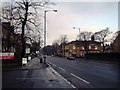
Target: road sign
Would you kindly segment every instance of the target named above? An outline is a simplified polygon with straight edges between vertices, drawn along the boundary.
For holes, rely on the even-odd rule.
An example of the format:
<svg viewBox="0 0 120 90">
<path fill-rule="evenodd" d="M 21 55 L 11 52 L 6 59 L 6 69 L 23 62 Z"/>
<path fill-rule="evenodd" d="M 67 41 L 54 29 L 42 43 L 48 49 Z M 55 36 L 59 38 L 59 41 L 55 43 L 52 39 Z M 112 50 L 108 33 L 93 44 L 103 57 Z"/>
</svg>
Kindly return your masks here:
<svg viewBox="0 0 120 90">
<path fill-rule="evenodd" d="M 22 58 L 22 65 L 27 64 L 27 58 Z"/>
</svg>

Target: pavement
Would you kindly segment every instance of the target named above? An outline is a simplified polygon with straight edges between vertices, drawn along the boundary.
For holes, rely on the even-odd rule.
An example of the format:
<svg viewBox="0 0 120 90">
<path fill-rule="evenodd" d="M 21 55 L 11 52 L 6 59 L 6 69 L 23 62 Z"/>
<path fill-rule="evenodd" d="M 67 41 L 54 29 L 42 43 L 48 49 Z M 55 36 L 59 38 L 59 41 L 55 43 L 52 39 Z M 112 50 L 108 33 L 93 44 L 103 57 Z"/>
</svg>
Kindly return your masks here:
<svg viewBox="0 0 120 90">
<path fill-rule="evenodd" d="M 50 65 L 46 65 L 42 63 L 39 62 L 39 58 L 35 57 L 37 58 L 34 58 L 28 62 L 28 64 L 22 67 L 16 68 L 11 68 L 13 69 L 7 68 L 9 69 L 3 69 L 2 72 L 2 86 L 3 90 L 5 88 L 74 88 L 74 86 L 63 77 L 54 70 Z"/>
</svg>

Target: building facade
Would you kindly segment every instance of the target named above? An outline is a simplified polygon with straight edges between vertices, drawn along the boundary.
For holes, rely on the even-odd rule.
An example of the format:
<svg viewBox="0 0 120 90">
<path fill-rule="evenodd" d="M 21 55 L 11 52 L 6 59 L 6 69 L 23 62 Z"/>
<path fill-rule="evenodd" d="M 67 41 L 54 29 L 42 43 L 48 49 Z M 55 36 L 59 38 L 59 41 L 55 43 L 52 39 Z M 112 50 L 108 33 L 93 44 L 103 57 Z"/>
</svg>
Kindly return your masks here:
<svg viewBox="0 0 120 90">
<path fill-rule="evenodd" d="M 2 31 L 2 52 L 16 52 L 16 50 L 19 46 L 20 49 L 21 45 L 20 35 L 14 33 L 14 26 L 12 26 L 11 27 L 10 22 L 2 22 L 2 25 L 1 23 L 2 29 L 1 27 Z"/>
<path fill-rule="evenodd" d="M 116 53 L 120 53 L 120 32 L 112 44 L 112 52 Z"/>
<path fill-rule="evenodd" d="M 61 53 L 59 49 L 59 53 L 61 56 L 68 57 L 70 55 L 72 55 L 76 57 L 85 57 L 83 56 L 87 53 L 98 53 L 102 52 L 102 47 L 100 42 L 92 41 L 74 41 L 70 42 L 66 44 L 65 45 L 65 49 L 63 48 L 61 49 Z"/>
</svg>

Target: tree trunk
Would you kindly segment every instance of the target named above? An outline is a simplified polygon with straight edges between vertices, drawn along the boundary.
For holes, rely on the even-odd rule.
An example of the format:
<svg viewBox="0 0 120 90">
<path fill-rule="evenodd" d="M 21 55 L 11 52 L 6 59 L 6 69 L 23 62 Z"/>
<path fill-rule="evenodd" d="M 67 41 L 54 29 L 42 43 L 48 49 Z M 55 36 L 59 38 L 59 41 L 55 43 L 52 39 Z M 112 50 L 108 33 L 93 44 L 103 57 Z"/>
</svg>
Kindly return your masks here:
<svg viewBox="0 0 120 90">
<path fill-rule="evenodd" d="M 22 65 L 22 59 L 25 55 L 25 40 L 24 36 L 25 30 L 25 26 L 27 21 L 28 9 L 28 2 L 26 2 L 25 6 L 26 8 L 25 17 L 23 21 L 22 22 L 22 35 L 21 33 L 22 46 L 21 58 L 20 65 Z"/>
<path fill-rule="evenodd" d="M 10 33 L 8 33 L 7 40 L 7 50 L 5 51 L 9 52 L 10 46 Z"/>
<path fill-rule="evenodd" d="M 105 53 L 105 48 L 104 43 L 102 43 L 103 45 L 103 53 Z"/>
<path fill-rule="evenodd" d="M 88 46 L 86 40 L 85 41 L 84 48 L 86 55 L 88 52 Z"/>
</svg>

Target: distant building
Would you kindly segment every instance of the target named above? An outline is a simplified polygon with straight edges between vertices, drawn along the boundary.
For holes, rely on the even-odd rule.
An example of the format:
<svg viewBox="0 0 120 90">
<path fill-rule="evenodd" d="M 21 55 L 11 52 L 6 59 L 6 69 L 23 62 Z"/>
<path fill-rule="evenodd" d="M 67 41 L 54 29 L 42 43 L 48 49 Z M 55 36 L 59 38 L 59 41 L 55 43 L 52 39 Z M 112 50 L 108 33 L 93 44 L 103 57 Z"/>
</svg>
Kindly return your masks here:
<svg viewBox="0 0 120 90">
<path fill-rule="evenodd" d="M 94 37 L 92 34 L 91 40 L 87 41 L 79 41 L 75 40 L 77 41 L 72 41 L 68 43 L 64 44 L 61 44 L 59 47 L 58 51 L 57 52 L 59 56 L 63 56 L 66 57 L 70 55 L 72 55 L 76 57 L 85 57 L 83 56 L 87 53 L 101 53 L 102 51 L 103 46 L 102 48 L 101 43 L 101 42 L 94 41 Z"/>
<path fill-rule="evenodd" d="M 65 57 L 69 56 L 71 54 L 74 56 L 78 57 L 82 57 L 87 53 L 98 53 L 102 52 L 102 47 L 100 42 L 92 41 L 74 41 L 67 43 L 65 46 Z"/>
<path fill-rule="evenodd" d="M 112 44 L 112 51 L 115 53 L 120 53 L 120 32 Z"/>
<path fill-rule="evenodd" d="M 80 57 L 85 57 L 83 56 L 87 53 L 101 53 L 102 51 L 102 47 L 100 42 L 94 41 L 72 41 L 66 44 L 64 45 L 66 46 L 60 45 L 58 51 L 57 52 L 59 56 L 63 56 L 66 57 L 70 55 L 71 53 L 73 56 Z"/>
</svg>

